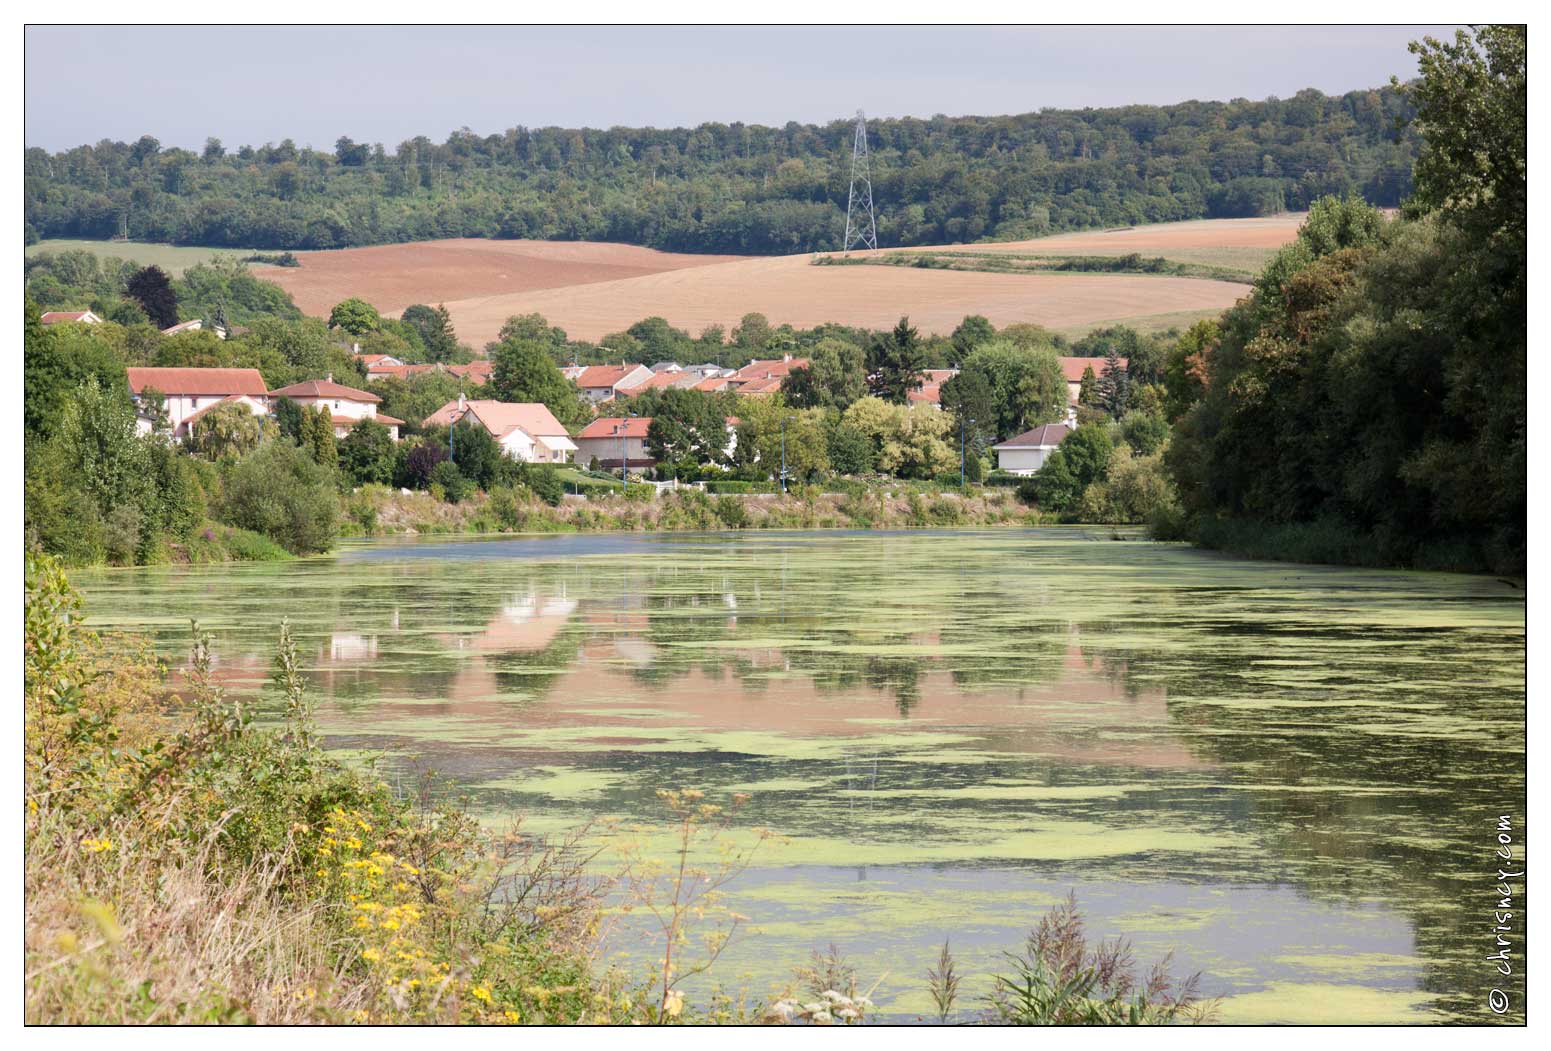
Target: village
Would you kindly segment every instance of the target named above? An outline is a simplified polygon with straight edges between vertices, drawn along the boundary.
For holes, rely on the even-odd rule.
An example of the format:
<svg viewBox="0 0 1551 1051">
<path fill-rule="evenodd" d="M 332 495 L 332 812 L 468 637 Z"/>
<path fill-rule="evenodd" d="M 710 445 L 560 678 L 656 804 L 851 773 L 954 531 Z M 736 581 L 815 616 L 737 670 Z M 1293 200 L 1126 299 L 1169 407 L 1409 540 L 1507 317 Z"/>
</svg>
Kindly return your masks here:
<svg viewBox="0 0 1551 1051">
<path fill-rule="evenodd" d="M 646 476 L 660 465 L 648 442 L 653 418 L 630 410 L 631 400 L 649 391 L 685 390 L 758 399 L 780 394 L 795 370 L 809 369 L 810 359 L 786 353 L 779 358 L 757 359 L 739 368 L 674 362 L 567 365 L 559 370 L 595 415 L 582 425 L 568 428 L 543 403 L 518 403 L 478 397 L 493 375 L 493 361 L 483 357 L 467 363 L 409 363 L 387 353 L 363 353 L 358 342 L 350 346 L 368 387 L 385 379 L 410 380 L 435 373 L 459 379 L 465 390 L 422 420 L 408 421 L 381 412 L 379 394 L 336 381 L 332 374 L 269 390 L 259 370 L 253 368 L 132 366 L 127 369 L 129 392 L 136 409 L 136 431 L 143 435 L 162 430 L 175 441 L 193 440 L 212 412 L 235 405 L 258 417 L 271 416 L 282 399 L 315 413 L 326 413 L 335 438 L 343 440 L 363 419 L 385 426 L 394 443 L 409 433 L 466 423 L 482 427 L 499 446 L 503 455 L 520 463 L 578 466 L 593 471 Z M 1089 357 L 1059 356 L 1058 360 L 1067 388 L 1066 415 L 1061 421 L 1042 423 L 989 445 L 998 473 L 1020 477 L 1033 476 L 1077 426 L 1079 409 L 1105 361 Z M 906 396 L 907 411 L 941 412 L 943 386 L 960 373 L 958 368 L 922 369 Z M 43 325 L 101 323 L 92 311 L 43 313 Z M 718 451 L 725 462 L 736 454 L 738 417 L 726 416 L 726 441 Z M 163 336 L 202 329 L 198 318 L 163 330 Z M 229 336 L 225 326 L 211 326 L 220 340 Z M 772 469 L 778 481 L 785 480 L 785 469 Z"/>
</svg>

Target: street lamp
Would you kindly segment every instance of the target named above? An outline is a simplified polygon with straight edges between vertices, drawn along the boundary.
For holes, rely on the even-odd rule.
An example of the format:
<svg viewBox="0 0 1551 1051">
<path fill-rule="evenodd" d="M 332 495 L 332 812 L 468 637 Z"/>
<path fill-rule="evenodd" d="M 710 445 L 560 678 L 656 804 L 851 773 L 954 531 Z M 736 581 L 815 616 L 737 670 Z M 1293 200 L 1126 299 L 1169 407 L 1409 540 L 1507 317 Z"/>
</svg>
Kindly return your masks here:
<svg viewBox="0 0 1551 1051">
<path fill-rule="evenodd" d="M 966 466 L 965 445 L 966 419 L 961 415 L 960 419 L 961 441 L 961 478 L 960 480 L 961 490 L 966 487 L 965 464 Z"/>
<path fill-rule="evenodd" d="M 627 435 L 627 424 L 629 419 L 634 418 L 636 414 L 627 412 L 622 418 L 618 426 L 618 432 L 621 438 L 621 463 L 622 495 L 628 496 L 628 458 Z"/>
<path fill-rule="evenodd" d="M 781 420 L 781 445 L 782 459 L 780 477 L 782 495 L 786 494 L 787 490 L 786 480 L 787 476 L 785 427 L 787 422 L 795 419 L 795 416 L 784 416 Z"/>
</svg>

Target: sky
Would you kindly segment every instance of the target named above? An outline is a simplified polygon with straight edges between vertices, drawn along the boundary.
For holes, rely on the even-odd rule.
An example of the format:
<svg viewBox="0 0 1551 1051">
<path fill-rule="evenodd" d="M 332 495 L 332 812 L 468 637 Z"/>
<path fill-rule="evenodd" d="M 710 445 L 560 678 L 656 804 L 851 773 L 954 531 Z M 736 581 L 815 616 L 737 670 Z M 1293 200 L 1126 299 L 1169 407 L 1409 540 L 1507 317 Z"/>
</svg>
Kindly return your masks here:
<svg viewBox="0 0 1551 1051">
<path fill-rule="evenodd" d="M 1125 28 L 1109 27 L 928 28 L 244 27 L 42 27 L 26 28 L 25 144 L 55 151 L 108 138 L 130 142 L 148 133 L 167 147 L 199 148 L 212 135 L 231 148 L 283 140 L 330 150 L 341 135 L 389 148 L 420 134 L 439 142 L 461 126 L 485 136 L 513 127 L 691 126 L 712 121 L 775 125 L 847 118 L 861 107 L 871 116 L 1002 115 L 1035 110 L 1290 96 L 1308 86 L 1333 95 L 1415 75 L 1409 40 L 1452 35 L 1452 27 Z"/>
</svg>

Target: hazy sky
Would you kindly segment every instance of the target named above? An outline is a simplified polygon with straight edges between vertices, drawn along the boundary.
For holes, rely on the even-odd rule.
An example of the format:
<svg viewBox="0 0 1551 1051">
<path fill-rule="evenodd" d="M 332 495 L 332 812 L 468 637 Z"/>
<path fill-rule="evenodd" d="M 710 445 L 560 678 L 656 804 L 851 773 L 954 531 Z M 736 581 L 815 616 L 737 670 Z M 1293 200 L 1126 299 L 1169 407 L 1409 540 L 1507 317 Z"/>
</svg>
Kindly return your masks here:
<svg viewBox="0 0 1551 1051">
<path fill-rule="evenodd" d="M 864 108 L 871 116 L 1018 114 L 1038 109 L 1288 96 L 1307 86 L 1334 94 L 1414 75 L 1408 40 L 1451 33 L 1448 27 L 1318 28 L 853 28 L 117 28 L 33 27 L 26 30 L 26 144 L 56 150 L 108 138 L 131 141 L 149 132 L 167 146 L 199 147 L 212 134 L 231 147 L 289 139 L 328 149 L 340 135 L 388 146 L 423 133 L 437 142 L 462 125 L 487 135 L 515 126 L 682 126 L 711 121 L 773 124 L 828 121 Z"/>
</svg>

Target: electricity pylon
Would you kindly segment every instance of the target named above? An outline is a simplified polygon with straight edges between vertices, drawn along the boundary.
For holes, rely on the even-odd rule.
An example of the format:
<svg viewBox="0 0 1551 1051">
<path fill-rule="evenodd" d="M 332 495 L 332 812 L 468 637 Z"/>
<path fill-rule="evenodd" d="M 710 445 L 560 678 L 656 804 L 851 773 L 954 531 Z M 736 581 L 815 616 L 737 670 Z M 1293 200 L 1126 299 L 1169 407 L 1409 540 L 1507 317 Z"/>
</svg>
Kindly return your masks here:
<svg viewBox="0 0 1551 1051">
<path fill-rule="evenodd" d="M 866 133 L 865 114 L 858 109 L 857 114 L 845 237 L 843 251 L 848 253 L 854 245 L 869 249 L 877 249 L 877 236 L 870 178 L 869 156 Z"/>
</svg>

